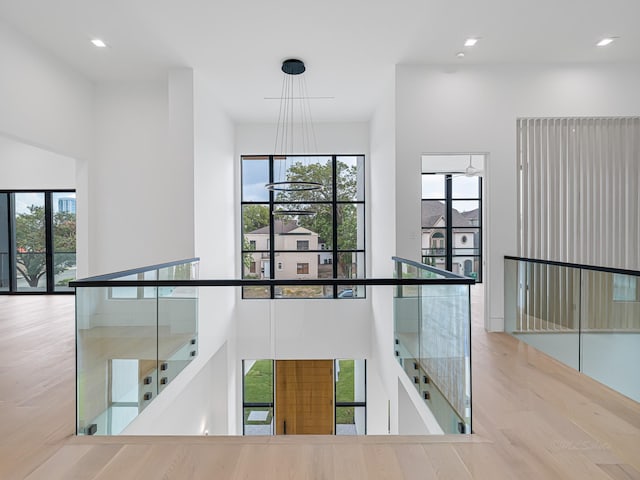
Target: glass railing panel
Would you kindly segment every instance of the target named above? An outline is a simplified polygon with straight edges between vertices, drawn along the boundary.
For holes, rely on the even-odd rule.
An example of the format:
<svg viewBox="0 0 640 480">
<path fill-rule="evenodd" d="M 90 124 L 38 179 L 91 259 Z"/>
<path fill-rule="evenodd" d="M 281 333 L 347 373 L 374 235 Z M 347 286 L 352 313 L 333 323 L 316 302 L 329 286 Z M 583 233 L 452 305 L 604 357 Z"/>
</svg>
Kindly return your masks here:
<svg viewBox="0 0 640 480">
<path fill-rule="evenodd" d="M 397 360 L 409 378 L 413 379 L 417 390 L 418 389 L 419 377 L 419 364 L 420 308 L 419 286 L 415 285 L 395 286 L 394 291 L 393 307 L 394 309 L 394 353 Z"/>
<path fill-rule="evenodd" d="M 581 307 L 582 315 L 581 338 L 581 371 L 602 383 L 635 400 L 640 402 L 640 316 L 640 276 L 588 270 L 582 270 L 582 284 Z"/>
<path fill-rule="evenodd" d="M 76 290 L 76 312 L 78 421 L 77 430 L 79 434 L 92 434 L 106 435 L 117 434 L 155 398 L 157 391 L 157 300 L 154 286 L 143 290 L 135 290 L 135 297 L 129 290 L 126 295 L 118 295 L 115 287 L 83 287 Z"/>
<path fill-rule="evenodd" d="M 196 287 L 158 287 L 158 390 L 162 391 L 196 356 L 198 351 L 197 336 L 198 291 Z"/>
<path fill-rule="evenodd" d="M 429 392 L 431 399 L 429 405 L 442 429 L 448 433 L 470 433 L 471 418 L 470 405 L 471 394 L 470 387 L 470 301 L 468 285 L 436 284 L 420 285 L 420 308 L 419 381 L 420 388 Z"/>
<path fill-rule="evenodd" d="M 574 368 L 579 369 L 580 271 L 576 268 L 515 260 L 506 260 L 505 267 L 505 331 Z"/>
</svg>

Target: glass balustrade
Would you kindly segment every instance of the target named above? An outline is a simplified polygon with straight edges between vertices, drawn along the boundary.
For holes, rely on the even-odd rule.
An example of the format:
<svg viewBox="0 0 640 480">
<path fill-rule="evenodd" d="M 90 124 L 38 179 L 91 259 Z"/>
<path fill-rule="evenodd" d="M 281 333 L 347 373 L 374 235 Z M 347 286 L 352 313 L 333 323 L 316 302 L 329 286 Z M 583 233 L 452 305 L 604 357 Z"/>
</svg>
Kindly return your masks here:
<svg viewBox="0 0 640 480">
<path fill-rule="evenodd" d="M 81 286 L 72 283 L 76 288 L 77 390 L 77 434 L 112 435 L 121 433 L 150 403 L 197 355 L 197 313 L 198 289 L 192 286 L 156 286 L 138 285 L 142 281 L 167 280 L 193 280 L 197 278 L 197 261 L 191 261 L 119 273 L 80 281 Z M 124 281 L 132 285 L 115 284 Z M 92 282 L 100 283 L 100 286 L 91 286 Z"/>
<path fill-rule="evenodd" d="M 357 297 L 368 286 L 377 286 L 376 292 L 395 312 L 395 354 L 416 388 L 415 401 L 429 408 L 445 433 L 471 433 L 471 402 L 469 286 L 474 280 L 421 264 L 396 259 L 397 273 L 395 278 L 372 279 L 360 278 L 318 278 L 309 280 L 257 279 L 198 280 L 198 259 L 177 262 L 73 281 L 69 285 L 76 290 L 77 387 L 77 433 L 88 435 L 116 435 L 124 432 L 137 416 L 156 399 L 199 354 L 198 311 L 213 312 L 221 299 L 241 298 L 240 289 L 273 288 L 320 288 L 339 292 L 337 298 L 320 300 L 310 313 L 306 301 L 281 302 L 277 299 L 243 302 L 235 307 L 239 327 L 245 334 L 240 354 L 245 358 L 274 359 L 275 331 L 286 344 L 292 335 L 299 334 L 308 339 L 327 327 L 321 320 L 344 311 L 354 316 L 360 310 L 370 312 L 370 306 L 363 302 L 342 302 L 342 298 Z M 334 359 L 336 376 L 334 421 L 336 434 L 366 434 L 366 359 Z M 250 396 L 253 390 L 244 388 L 244 433 L 273 434 L 274 397 Z M 245 362 L 245 375 L 252 378 L 262 371 L 269 360 Z M 326 345 L 315 342 L 307 354 L 323 359 Z M 343 337 L 361 335 L 360 329 L 344 324 Z M 206 288 L 206 294 L 199 295 L 200 288 Z"/>
<path fill-rule="evenodd" d="M 640 273 L 621 270 L 510 257 L 505 257 L 505 331 L 636 401 L 640 401 L 640 371 L 637 367 L 640 363 Z"/>
<path fill-rule="evenodd" d="M 394 319 L 395 353 L 398 361 L 445 433 L 471 433 L 471 379 L 470 356 L 470 304 L 469 285 L 475 281 L 427 265 L 396 259 L 396 277 L 400 279 L 416 278 L 431 279 L 437 282 L 419 285 L 397 286 L 394 301 Z"/>
</svg>

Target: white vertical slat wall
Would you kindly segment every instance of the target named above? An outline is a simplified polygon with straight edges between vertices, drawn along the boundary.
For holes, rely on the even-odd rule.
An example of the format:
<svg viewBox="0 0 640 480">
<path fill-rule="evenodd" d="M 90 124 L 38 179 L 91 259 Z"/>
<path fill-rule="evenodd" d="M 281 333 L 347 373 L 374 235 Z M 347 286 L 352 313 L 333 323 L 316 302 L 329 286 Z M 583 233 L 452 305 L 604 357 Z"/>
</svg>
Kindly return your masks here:
<svg viewBox="0 0 640 480">
<path fill-rule="evenodd" d="M 640 117 L 622 117 L 618 118 L 522 118 L 517 121 L 518 136 L 519 186 L 519 256 L 523 257 L 636 270 L 640 268 Z"/>
</svg>

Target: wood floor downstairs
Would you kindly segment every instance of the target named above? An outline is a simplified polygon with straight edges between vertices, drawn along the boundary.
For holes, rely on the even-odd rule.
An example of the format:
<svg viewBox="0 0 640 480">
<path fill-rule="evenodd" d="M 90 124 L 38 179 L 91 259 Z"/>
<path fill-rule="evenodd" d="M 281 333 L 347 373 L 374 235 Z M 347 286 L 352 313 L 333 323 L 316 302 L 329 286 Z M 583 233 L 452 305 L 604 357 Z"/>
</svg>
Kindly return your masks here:
<svg viewBox="0 0 640 480">
<path fill-rule="evenodd" d="M 73 297 L 69 296 L 0 296 L 0 479 L 272 479 L 640 479 L 640 405 L 616 393 L 506 334 L 484 332 L 480 326 L 474 326 L 472 345 L 474 435 L 421 437 L 391 436 L 343 437 L 321 436 L 273 437 L 74 437 L 75 379 Z"/>
</svg>

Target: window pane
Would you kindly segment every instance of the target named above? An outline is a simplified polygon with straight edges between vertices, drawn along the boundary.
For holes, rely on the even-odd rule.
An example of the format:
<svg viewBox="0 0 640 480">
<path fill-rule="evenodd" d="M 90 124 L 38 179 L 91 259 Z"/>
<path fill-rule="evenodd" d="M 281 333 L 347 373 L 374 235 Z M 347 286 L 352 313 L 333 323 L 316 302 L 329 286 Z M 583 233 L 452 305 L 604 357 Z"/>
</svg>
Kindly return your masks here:
<svg viewBox="0 0 640 480">
<path fill-rule="evenodd" d="M 473 278 L 479 281 L 481 280 L 481 266 L 480 257 L 474 256 L 454 256 L 452 259 L 452 272 L 461 275 Z"/>
<path fill-rule="evenodd" d="M 336 407 L 336 435 L 365 435 L 365 407 Z"/>
<path fill-rule="evenodd" d="M 244 403 L 273 403 L 273 361 L 268 358 L 263 360 L 244 360 Z"/>
<path fill-rule="evenodd" d="M 476 228 L 455 228 L 453 231 L 453 255 L 481 255 L 480 246 L 480 230 Z"/>
<path fill-rule="evenodd" d="M 251 204 L 242 206 L 242 228 L 244 234 L 267 235 L 259 238 L 269 238 L 269 208 L 268 204 Z M 257 242 L 258 244 L 257 248 L 258 250 L 266 248 L 266 242 Z M 242 248 L 246 250 L 248 248 Z"/>
<path fill-rule="evenodd" d="M 273 435 L 273 407 L 244 407 L 244 435 Z"/>
<path fill-rule="evenodd" d="M 311 252 L 301 251 L 299 252 L 276 252 L 275 261 L 275 279 L 305 279 L 328 278 L 332 278 L 332 264 L 319 264 L 320 252 Z M 333 286 L 275 286 L 275 298 L 327 298 L 332 296 L 333 290 Z"/>
<path fill-rule="evenodd" d="M 76 279 L 76 202 L 75 193 L 71 192 L 55 192 L 52 194 L 53 230 L 53 242 L 54 250 L 53 254 L 54 284 L 55 291 L 69 291 L 68 282 Z"/>
<path fill-rule="evenodd" d="M 242 157 L 242 201 L 266 202 L 269 201 L 269 192 L 265 187 L 269 180 L 269 164 L 268 157 Z"/>
<path fill-rule="evenodd" d="M 274 157 L 274 170 L 273 172 L 274 182 L 310 182 L 319 183 L 323 188 L 312 190 L 276 191 L 275 196 L 275 202 L 331 202 L 333 197 L 332 184 L 332 157 L 299 156 L 290 156 L 288 157 Z M 296 183 L 284 186 L 286 188 L 295 187 Z"/>
<path fill-rule="evenodd" d="M 441 174 L 422 174 L 422 199 L 445 199 L 445 175 Z"/>
<path fill-rule="evenodd" d="M 308 241 L 308 250 L 315 250 L 332 249 L 333 228 L 331 204 L 276 204 L 274 208 L 275 250 L 298 250 L 298 241 Z M 313 214 L 295 214 L 296 211 L 313 212 Z"/>
<path fill-rule="evenodd" d="M 460 175 L 454 175 L 452 179 L 452 196 L 454 199 L 459 198 L 478 198 L 480 192 L 479 187 L 480 177 Z"/>
<path fill-rule="evenodd" d="M 338 250 L 360 250 L 364 249 L 364 227 L 365 223 L 364 214 L 364 204 L 337 204 Z"/>
<path fill-rule="evenodd" d="M 335 399 L 336 403 L 345 402 L 365 402 L 366 398 L 365 389 L 366 391 L 365 368 L 365 360 L 336 360 L 336 376 Z"/>
<path fill-rule="evenodd" d="M 15 227 L 16 249 L 16 271 L 18 291 L 46 291 L 45 223 L 44 193 L 15 193 Z"/>
<path fill-rule="evenodd" d="M 337 169 L 337 199 L 340 201 L 364 201 L 364 157 L 360 156 L 343 156 L 337 158 L 336 171 Z"/>
<path fill-rule="evenodd" d="M 446 230 L 442 228 L 436 229 L 422 229 L 422 255 L 435 256 L 446 255 Z"/>
<path fill-rule="evenodd" d="M 480 202 L 478 201 L 452 201 L 453 214 L 452 227 L 479 226 L 480 222 L 479 210 Z"/>
<path fill-rule="evenodd" d="M 431 228 L 446 227 L 446 211 L 444 202 L 433 200 L 423 200 L 421 203 L 422 228 Z"/>
<path fill-rule="evenodd" d="M 8 205 L 9 193 L 0 193 L 0 291 L 8 291 L 10 286 L 9 274 L 10 270 L 9 265 L 9 216 Z"/>
</svg>

